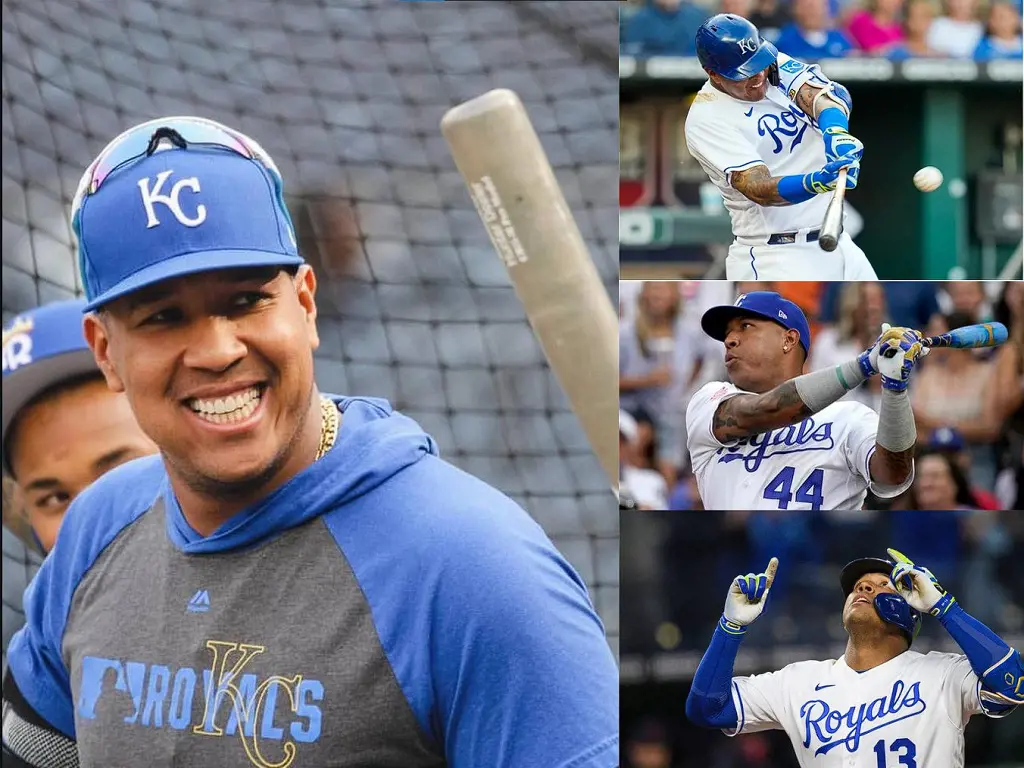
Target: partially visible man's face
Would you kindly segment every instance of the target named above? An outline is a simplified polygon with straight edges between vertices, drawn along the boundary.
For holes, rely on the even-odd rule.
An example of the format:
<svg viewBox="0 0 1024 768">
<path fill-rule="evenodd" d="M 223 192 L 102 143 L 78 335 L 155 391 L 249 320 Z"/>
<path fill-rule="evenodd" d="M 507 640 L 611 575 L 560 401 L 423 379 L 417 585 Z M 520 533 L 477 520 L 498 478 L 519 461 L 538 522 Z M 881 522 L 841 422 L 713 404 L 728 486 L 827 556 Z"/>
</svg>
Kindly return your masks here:
<svg viewBox="0 0 1024 768">
<path fill-rule="evenodd" d="M 796 349 L 798 343 L 791 338 L 795 333 L 770 320 L 753 317 L 738 317 L 729 322 L 725 339 L 725 363 L 729 378 L 739 388 L 749 392 L 762 393 L 777 385 L 786 378 L 784 361 L 786 354 L 802 355 L 802 348 Z M 788 353 L 783 350 L 788 346 Z"/>
<path fill-rule="evenodd" d="M 12 429 L 8 443 L 11 468 L 31 526 L 45 551 L 52 549 L 63 517 L 69 504 L 80 492 L 106 472 L 127 461 L 156 452 L 156 447 L 141 430 L 124 395 L 112 392 L 101 377 L 95 377 L 43 397 L 22 409 Z"/>
<path fill-rule="evenodd" d="M 874 598 L 879 594 L 885 593 L 898 594 L 887 574 L 877 573 L 863 575 L 856 583 L 853 589 L 846 599 L 843 612 L 843 625 L 849 633 L 852 627 L 880 625 L 892 626 L 895 631 L 900 631 L 893 625 L 888 625 L 882 620 L 874 606 Z"/>
<path fill-rule="evenodd" d="M 169 466 L 192 487 L 208 493 L 247 493 L 272 480 L 286 468 L 310 413 L 313 384 L 313 352 L 319 342 L 316 330 L 315 277 L 307 265 L 294 277 L 277 268 L 223 270 L 171 279 L 113 301 L 100 316 L 86 316 L 86 336 L 112 388 L 125 391 L 142 429 L 158 444 Z"/>
<path fill-rule="evenodd" d="M 709 73 L 710 79 L 719 89 L 736 99 L 749 102 L 758 102 L 765 98 L 769 84 L 767 79 L 768 67 L 761 72 L 743 80 L 731 80 L 714 73 Z"/>
</svg>

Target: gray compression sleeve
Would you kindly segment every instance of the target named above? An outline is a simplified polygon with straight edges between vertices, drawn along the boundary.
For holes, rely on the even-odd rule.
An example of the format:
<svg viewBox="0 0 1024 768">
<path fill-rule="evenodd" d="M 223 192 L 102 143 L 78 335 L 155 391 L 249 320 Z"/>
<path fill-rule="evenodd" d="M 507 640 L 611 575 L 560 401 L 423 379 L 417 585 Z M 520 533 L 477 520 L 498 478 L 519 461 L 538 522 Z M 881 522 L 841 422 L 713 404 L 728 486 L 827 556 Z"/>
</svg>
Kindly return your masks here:
<svg viewBox="0 0 1024 768">
<path fill-rule="evenodd" d="M 903 452 L 914 447 L 917 437 L 915 419 L 907 391 L 895 392 L 883 389 L 876 440 L 878 445 L 893 453 Z"/>
<path fill-rule="evenodd" d="M 793 380 L 800 398 L 812 412 L 816 413 L 840 399 L 849 391 L 867 380 L 856 359 L 840 365 L 800 376 Z"/>
</svg>

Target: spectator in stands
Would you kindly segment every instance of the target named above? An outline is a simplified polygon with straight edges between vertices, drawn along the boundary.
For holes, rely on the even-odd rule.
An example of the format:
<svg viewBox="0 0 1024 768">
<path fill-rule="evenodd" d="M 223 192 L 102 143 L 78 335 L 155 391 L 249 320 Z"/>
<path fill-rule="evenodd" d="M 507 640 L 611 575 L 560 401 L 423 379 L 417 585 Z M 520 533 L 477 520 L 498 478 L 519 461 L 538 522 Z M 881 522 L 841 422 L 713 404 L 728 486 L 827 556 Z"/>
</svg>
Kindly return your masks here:
<svg viewBox="0 0 1024 768">
<path fill-rule="evenodd" d="M 989 61 L 995 59 L 1013 59 L 1020 60 L 1023 54 L 1021 30 L 1021 14 L 1018 7 L 1004 0 L 996 0 L 989 7 L 986 33 L 975 49 L 974 58 L 979 61 Z"/>
<path fill-rule="evenodd" d="M 906 6 L 904 23 L 905 37 L 902 43 L 898 43 L 889 51 L 889 58 L 894 61 L 902 61 L 910 58 L 921 57 L 941 58 L 945 57 L 945 53 L 932 49 L 928 42 L 928 36 L 936 14 L 936 8 L 932 0 L 909 0 Z"/>
<path fill-rule="evenodd" d="M 981 40 L 984 30 L 977 13 L 977 0 L 945 0 L 946 14 L 933 21 L 929 34 L 928 43 L 934 49 L 956 58 L 970 58 Z"/>
<path fill-rule="evenodd" d="M 654 426 L 649 417 L 641 412 L 638 419 L 628 412 L 620 410 L 619 416 L 620 468 L 621 486 L 636 503 L 637 509 L 644 510 L 663 510 L 667 508 L 668 487 L 665 480 L 660 473 L 653 468 L 654 455 L 657 447 L 657 437 Z"/>
<path fill-rule="evenodd" d="M 651 0 L 627 19 L 621 35 L 621 54 L 641 57 L 660 56 L 696 56 L 695 42 L 696 30 L 709 14 L 689 3 L 678 0 Z"/>
<path fill-rule="evenodd" d="M 933 349 L 915 374 L 911 386 L 911 396 L 918 434 L 927 435 L 939 427 L 953 427 L 963 436 L 971 456 L 971 475 L 974 483 L 992 489 L 995 479 L 995 457 L 992 444 L 1000 433 L 1001 425 L 997 417 L 994 398 L 987 396 L 994 369 L 992 360 L 965 350 Z M 938 317 L 927 329 L 927 335 L 935 335 L 973 322 L 971 316 L 958 313 Z"/>
<path fill-rule="evenodd" d="M 700 328 L 687 325 L 680 320 L 681 300 L 678 282 L 646 281 L 641 288 L 632 322 L 620 321 L 619 387 L 621 407 L 635 413 L 638 408 L 644 409 L 653 418 L 658 439 L 657 467 L 670 486 L 674 483 L 676 471 L 685 453 L 682 429 L 684 421 L 684 395 L 698 378 L 702 368 Z"/>
<path fill-rule="evenodd" d="M 1024 284 L 1020 281 L 1007 281 L 994 311 L 994 319 L 1004 324 L 1009 329 L 1009 340 L 996 351 L 993 378 L 986 396 L 993 399 L 997 420 L 1003 427 L 999 460 L 1000 470 L 996 488 L 1005 508 L 1024 510 Z"/>
<path fill-rule="evenodd" d="M 971 468 L 971 455 L 966 449 L 966 445 L 961 434 L 955 429 L 948 427 L 941 427 L 932 431 L 927 443 L 928 450 L 938 453 L 949 454 L 969 479 Z M 971 488 L 971 493 L 974 499 L 976 507 L 982 510 L 1001 510 L 1003 506 L 997 497 L 987 489 L 974 484 Z"/>
<path fill-rule="evenodd" d="M 939 296 L 946 313 L 955 312 L 968 316 L 971 323 L 986 322 L 992 320 L 993 304 L 986 295 L 985 284 L 981 281 L 953 281 L 942 283 L 945 296 Z"/>
<path fill-rule="evenodd" d="M 750 13 L 746 18 L 757 27 L 763 38 L 772 41 L 776 40 L 781 30 L 791 19 L 787 5 L 777 0 L 753 0 Z"/>
<path fill-rule="evenodd" d="M 779 50 L 795 58 L 807 61 L 815 61 L 825 58 L 839 58 L 845 56 L 854 46 L 842 32 L 834 28 L 829 11 L 828 0 L 793 0 L 792 5 L 793 22 L 783 27 L 776 42 Z"/>
<path fill-rule="evenodd" d="M 890 50 L 903 41 L 904 33 L 900 19 L 903 0 L 869 0 L 866 9 L 855 13 L 851 16 L 848 26 L 849 35 L 861 50 L 876 55 L 887 55 Z"/>
<path fill-rule="evenodd" d="M 918 456 L 915 461 L 916 469 L 915 479 L 909 493 L 910 509 L 919 510 L 976 510 L 975 501 L 965 475 L 949 453 L 939 453 L 925 449 Z"/>
<path fill-rule="evenodd" d="M 851 282 L 842 284 L 839 301 L 838 317 L 835 323 L 824 327 L 814 338 L 807 370 L 812 371 L 832 367 L 853 358 L 872 345 L 879 334 L 882 323 L 887 321 L 886 295 L 880 282 Z M 878 412 L 881 395 L 880 377 L 873 377 L 849 393 L 843 399 L 861 402 Z"/>
</svg>

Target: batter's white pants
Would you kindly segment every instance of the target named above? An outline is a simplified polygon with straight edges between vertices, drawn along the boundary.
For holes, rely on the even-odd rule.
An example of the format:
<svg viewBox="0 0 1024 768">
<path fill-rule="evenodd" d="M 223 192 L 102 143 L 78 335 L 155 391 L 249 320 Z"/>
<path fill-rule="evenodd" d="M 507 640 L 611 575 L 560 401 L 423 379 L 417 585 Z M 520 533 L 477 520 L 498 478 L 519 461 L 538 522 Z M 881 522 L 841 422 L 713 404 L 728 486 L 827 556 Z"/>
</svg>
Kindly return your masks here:
<svg viewBox="0 0 1024 768">
<path fill-rule="evenodd" d="M 726 262 L 726 279 L 730 281 L 808 281 L 815 280 L 838 281 L 874 281 L 879 279 L 862 249 L 844 232 L 840 236 L 837 248 L 830 253 L 823 250 L 816 241 L 774 245 L 767 245 L 761 242 L 739 238 L 730 245 Z"/>
</svg>

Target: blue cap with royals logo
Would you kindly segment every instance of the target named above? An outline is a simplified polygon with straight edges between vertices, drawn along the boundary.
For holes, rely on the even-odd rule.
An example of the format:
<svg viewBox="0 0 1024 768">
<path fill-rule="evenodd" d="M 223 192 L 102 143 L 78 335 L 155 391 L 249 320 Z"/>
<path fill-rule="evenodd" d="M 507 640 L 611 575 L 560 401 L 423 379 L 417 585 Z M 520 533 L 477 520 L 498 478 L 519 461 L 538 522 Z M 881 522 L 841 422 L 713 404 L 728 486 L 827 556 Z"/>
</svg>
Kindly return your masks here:
<svg viewBox="0 0 1024 768">
<path fill-rule="evenodd" d="M 243 267 L 302 265 L 291 220 L 283 201 L 280 175 L 265 162 L 224 148 L 196 145 L 165 147 L 113 169 L 93 191 L 82 195 L 87 179 L 80 186 L 81 201 L 73 215 L 73 228 L 77 238 L 80 269 L 87 300 L 86 312 L 139 289 L 167 279 L 210 270 Z M 155 130 L 161 121 L 152 121 Z"/>
<path fill-rule="evenodd" d="M 9 428 L 21 409 L 36 397 L 57 384 L 90 373 L 99 374 L 99 369 L 84 337 L 82 316 L 85 306 L 84 300 L 68 300 L 45 305 L 16 316 L 3 331 L 2 348 L 2 418 L 3 468 L 9 472 L 6 444 Z"/>
<path fill-rule="evenodd" d="M 707 310 L 702 317 L 701 324 L 704 332 L 714 339 L 724 342 L 729 322 L 738 317 L 755 317 L 769 319 L 781 325 L 785 328 L 798 331 L 805 355 L 809 354 L 811 339 L 808 323 L 802 310 L 794 303 L 784 298 L 776 292 L 758 291 L 740 295 L 733 305 L 716 306 Z"/>
</svg>

